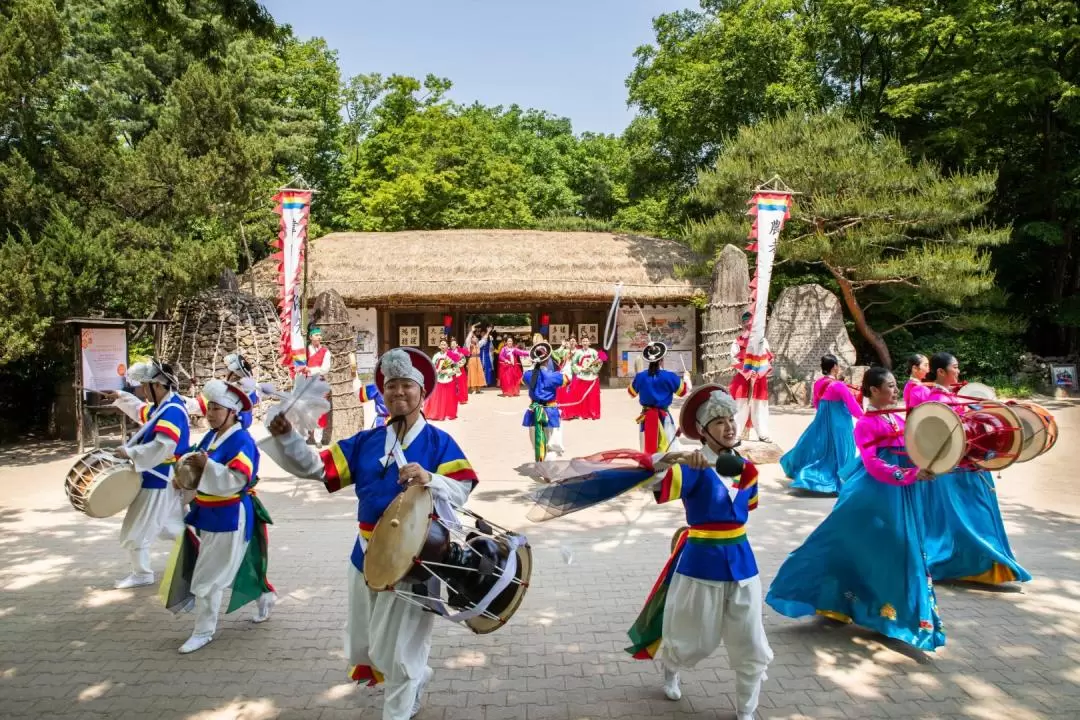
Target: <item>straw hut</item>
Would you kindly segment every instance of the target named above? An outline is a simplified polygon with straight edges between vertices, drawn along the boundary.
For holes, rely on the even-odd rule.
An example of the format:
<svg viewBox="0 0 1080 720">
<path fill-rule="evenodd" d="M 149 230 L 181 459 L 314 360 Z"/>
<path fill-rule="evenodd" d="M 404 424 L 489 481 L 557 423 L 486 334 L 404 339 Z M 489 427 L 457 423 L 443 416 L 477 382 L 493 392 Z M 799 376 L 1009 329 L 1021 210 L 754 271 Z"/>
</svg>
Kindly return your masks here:
<svg viewBox="0 0 1080 720">
<path fill-rule="evenodd" d="M 694 302 L 706 298 L 708 279 L 690 275 L 704 266 L 704 259 L 677 242 L 624 234 L 519 230 L 448 230 L 387 233 L 334 233 L 312 241 L 308 256 L 308 298 L 333 288 L 355 312 L 356 329 L 374 331 L 379 352 L 403 345 L 414 345 L 431 352 L 445 325 L 462 341 L 472 316 L 512 313 L 528 314 L 535 332 L 547 327 L 549 340 L 560 342 L 563 334 L 596 333 L 602 341 L 608 313 L 619 281 L 625 307 L 682 308 L 695 320 Z M 254 267 L 257 293 L 269 298 L 277 297 L 277 262 L 268 258 Z"/>
</svg>

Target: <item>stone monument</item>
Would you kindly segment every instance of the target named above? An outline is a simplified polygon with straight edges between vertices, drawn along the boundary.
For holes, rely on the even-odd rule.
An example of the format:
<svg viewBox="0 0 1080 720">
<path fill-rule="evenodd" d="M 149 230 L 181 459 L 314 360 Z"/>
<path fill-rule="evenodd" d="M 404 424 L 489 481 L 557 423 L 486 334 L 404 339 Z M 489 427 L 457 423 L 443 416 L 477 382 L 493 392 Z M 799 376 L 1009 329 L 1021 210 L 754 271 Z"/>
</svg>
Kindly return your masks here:
<svg viewBox="0 0 1080 720">
<path fill-rule="evenodd" d="M 332 408 L 328 418 L 327 434 L 331 443 L 350 437 L 363 429 L 363 410 L 354 381 L 356 377 L 355 355 L 356 351 L 356 331 L 350 322 L 348 309 L 340 295 L 335 290 L 328 290 L 319 294 L 315 299 L 309 316 L 312 324 L 322 329 L 322 341 L 332 355 L 331 368 L 326 378 L 331 387 L 331 399 Z"/>
<path fill-rule="evenodd" d="M 796 403 L 809 405 L 811 384 L 820 374 L 820 357 L 829 352 L 837 357 L 845 375 L 851 377 L 856 358 L 855 349 L 847 333 L 840 301 L 832 292 L 816 283 L 785 288 L 774 303 L 767 326 L 767 339 L 774 355 L 773 381 L 770 385 L 770 399 L 774 404 Z"/>
<path fill-rule="evenodd" d="M 730 244 L 724 247 L 717 257 L 713 273 L 710 301 L 705 310 L 700 335 L 702 374 L 705 382 L 716 383 L 727 387 L 733 374 L 730 347 L 741 331 L 740 316 L 748 307 L 750 278 L 746 254 L 742 249 Z"/>
</svg>

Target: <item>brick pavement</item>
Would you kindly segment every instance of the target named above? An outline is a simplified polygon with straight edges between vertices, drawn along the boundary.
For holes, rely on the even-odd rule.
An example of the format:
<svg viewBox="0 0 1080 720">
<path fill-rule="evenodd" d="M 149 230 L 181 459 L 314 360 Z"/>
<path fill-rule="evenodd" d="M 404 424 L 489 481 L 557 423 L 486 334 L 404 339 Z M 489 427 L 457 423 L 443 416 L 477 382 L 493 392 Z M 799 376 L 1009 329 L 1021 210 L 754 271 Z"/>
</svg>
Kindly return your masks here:
<svg viewBox="0 0 1080 720">
<path fill-rule="evenodd" d="M 344 574 L 354 531 L 354 498 L 328 496 L 318 484 L 287 477 L 266 461 L 259 493 L 273 516 L 271 574 L 282 596 L 270 622 L 253 626 L 248 608 L 222 619 L 215 643 L 189 657 L 176 652 L 190 632 L 191 616 L 174 617 L 159 606 L 155 587 L 116 592 L 110 583 L 126 571 L 116 539 L 121 519 L 91 520 L 69 508 L 61 482 L 73 459 L 68 446 L 38 445 L 0 450 L 0 718 L 223 718 L 378 718 L 382 692 L 345 683 L 341 639 L 345 608 Z M 625 655 L 626 633 L 665 558 L 671 533 L 681 520 L 678 508 L 657 508 L 641 493 L 543 525 L 528 523 L 522 494 L 530 485 L 512 469 L 532 458 L 519 417 L 526 403 L 489 394 L 473 398 L 456 423 L 447 423 L 482 476 L 469 506 L 487 518 L 527 533 L 534 548 L 534 578 L 523 606 L 506 628 L 482 637 L 438 621 L 432 659 L 436 672 L 420 720 L 538 720 L 732 718 L 733 680 L 723 651 L 684 677 L 684 699 L 675 704 L 663 699 L 658 669 Z M 1071 444 L 1080 409 L 1055 408 L 1065 438 L 1049 456 L 1006 472 L 999 489 L 1015 551 L 1037 579 L 1017 592 L 998 592 L 941 586 L 938 597 L 949 641 L 936 655 L 922 655 L 868 633 L 819 621 L 790 621 L 766 609 L 767 631 L 776 656 L 761 698 L 760 718 L 959 718 L 984 719 L 1080 718 L 1080 491 L 1075 482 L 1076 451 Z M 751 518 L 750 533 L 766 583 L 782 560 L 829 510 L 832 500 L 789 496 L 775 465 L 763 472 L 761 508 Z M 604 391 L 605 420 L 568 424 L 567 439 L 570 454 L 636 445 L 633 403 L 620 391 Z M 807 410 L 775 413 L 775 438 L 788 448 L 809 419 Z M 153 564 L 161 572 L 168 547 L 158 543 Z"/>
</svg>

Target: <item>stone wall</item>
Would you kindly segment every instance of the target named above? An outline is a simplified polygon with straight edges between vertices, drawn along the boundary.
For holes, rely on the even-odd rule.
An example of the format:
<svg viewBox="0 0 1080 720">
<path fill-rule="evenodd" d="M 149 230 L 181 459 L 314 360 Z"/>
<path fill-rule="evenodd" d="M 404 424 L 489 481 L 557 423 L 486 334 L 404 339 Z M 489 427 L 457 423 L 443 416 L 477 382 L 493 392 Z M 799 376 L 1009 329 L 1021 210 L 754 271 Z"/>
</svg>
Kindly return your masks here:
<svg viewBox="0 0 1080 720">
<path fill-rule="evenodd" d="M 794 402 L 804 404 L 810 403 L 810 389 L 814 380 L 820 376 L 820 358 L 827 353 L 836 354 L 845 375 L 854 384 L 853 366 L 856 361 L 856 352 L 845 327 L 843 312 L 839 299 L 831 292 L 816 283 L 786 288 L 774 302 L 767 326 L 767 339 L 775 358 L 770 393 L 772 401 L 779 404 Z"/>
<path fill-rule="evenodd" d="M 180 380 L 180 393 L 191 396 L 193 386 L 202 387 L 210 378 L 226 376 L 224 356 L 238 351 L 253 365 L 258 382 L 271 382 L 281 389 L 291 386 L 288 370 L 280 364 L 281 327 L 277 308 L 272 301 L 234 290 L 213 289 L 179 302 L 173 314 L 173 322 L 164 337 L 161 354 L 164 360 L 173 366 Z M 255 409 L 255 416 L 261 418 L 270 405 L 261 402 Z"/>
</svg>

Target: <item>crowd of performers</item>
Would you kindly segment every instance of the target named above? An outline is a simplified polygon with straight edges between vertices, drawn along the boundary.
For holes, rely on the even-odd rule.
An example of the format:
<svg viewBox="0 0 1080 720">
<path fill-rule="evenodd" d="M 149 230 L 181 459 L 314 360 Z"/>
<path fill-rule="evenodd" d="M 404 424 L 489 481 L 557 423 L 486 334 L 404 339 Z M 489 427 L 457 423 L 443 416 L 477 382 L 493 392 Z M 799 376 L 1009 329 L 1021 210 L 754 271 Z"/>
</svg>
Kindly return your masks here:
<svg viewBox="0 0 1080 720">
<path fill-rule="evenodd" d="M 736 450 L 748 418 L 762 437 L 767 421 L 753 404 L 764 376 L 745 376 L 727 389 L 711 384 L 690 390 L 689 378 L 664 369 L 665 345 L 650 342 L 628 392 L 640 401 L 638 470 L 605 469 L 606 457 L 582 477 L 549 485 L 557 492 L 580 481 L 604 490 L 582 494 L 576 510 L 636 487 L 650 488 L 657 503 L 682 502 L 688 526 L 677 532 L 671 553 L 630 632 L 632 657 L 660 662 L 663 692 L 671 701 L 682 698 L 679 676 L 725 645 L 736 677 L 736 709 L 739 720 L 752 718 L 772 655 L 763 627 L 764 604 L 791 618 L 817 615 L 862 626 L 930 652 L 945 642 L 933 581 L 959 579 L 990 584 L 1031 580 L 1010 550 L 989 473 L 961 469 L 939 476 L 912 466 L 904 451 L 904 420 L 896 378 L 886 368 L 869 368 L 856 395 L 841 379 L 836 357 L 822 357 L 823 378 L 814 385 L 815 420 L 782 463 L 796 486 L 840 495 L 828 516 L 785 561 L 765 593 L 745 526 L 759 499 L 757 468 Z M 450 341 L 432 358 L 412 348 L 390 350 L 379 358 L 374 382 L 360 393 L 377 397 L 383 421 L 324 449 L 312 448 L 281 413 L 269 415 L 264 450 L 288 473 L 320 482 L 332 493 L 351 487 L 357 496 L 358 533 L 350 553 L 345 651 L 350 679 L 372 685 L 385 684 L 383 720 L 404 720 L 417 714 L 434 671 L 428 666 L 434 615 L 390 592 L 373 592 L 362 579 L 367 542 L 388 505 L 408 486 L 420 484 L 454 505 L 463 507 L 479 480 L 468 459 L 448 432 L 424 417 L 443 386 L 460 386 L 449 366 L 463 367 L 466 391 L 487 369 L 475 351 L 487 334 L 469 337 L 465 355 Z M 256 623 L 268 618 L 276 595 L 266 576 L 268 514 L 255 497 L 260 451 L 248 431 L 252 404 L 258 401 L 248 363 L 233 355 L 227 379 L 211 381 L 195 402 L 179 397 L 171 369 L 156 361 L 134 366 L 128 374 L 142 398 L 120 393 L 115 403 L 143 426 L 119 454 L 131 459 L 144 478 L 141 492 L 124 519 L 120 542 L 129 554 L 131 572 L 117 588 L 153 584 L 148 551 L 156 537 L 175 538 L 191 526 L 198 534 L 198 554 L 191 586 L 196 627 L 180 652 L 194 652 L 212 640 L 225 588 L 234 588 L 230 611 L 254 600 Z M 515 383 L 526 387 L 531 402 L 524 418 L 539 462 L 543 461 L 565 418 L 559 397 L 579 378 L 588 383 L 598 369 L 586 341 L 580 349 L 537 341 L 528 352 L 533 367 Z M 950 354 L 912 357 L 904 398 L 909 407 L 926 401 L 959 402 L 951 390 L 959 381 L 959 364 Z M 173 477 L 181 457 L 202 472 L 202 481 L 185 516 L 185 496 Z M 189 413 L 204 414 L 212 428 L 190 454 Z M 676 396 L 684 398 L 677 424 L 670 408 Z M 679 437 L 702 443 L 700 449 L 681 449 Z M 566 363 L 581 365 L 584 372 L 565 372 Z M 503 347 L 508 356 L 519 357 L 519 347 Z"/>
<path fill-rule="evenodd" d="M 814 385 L 815 418 L 793 449 L 780 460 L 786 474 L 793 479 L 792 487 L 838 496 L 829 515 L 781 567 L 770 588 L 766 602 L 779 613 L 794 618 L 817 615 L 866 627 L 929 652 L 946 642 L 934 595 L 934 582 L 961 581 L 986 585 L 1028 581 L 1032 578 L 1012 553 L 997 499 L 992 473 L 962 466 L 938 475 L 914 467 L 904 448 L 905 411 L 929 401 L 958 407 L 969 402 L 955 392 L 960 380 L 957 358 L 943 351 L 929 358 L 917 353 L 906 362 L 908 377 L 902 394 L 892 373 L 882 368 L 870 368 L 856 393 L 840 379 L 838 360 L 830 354 L 822 357 L 822 377 Z"/>
</svg>

